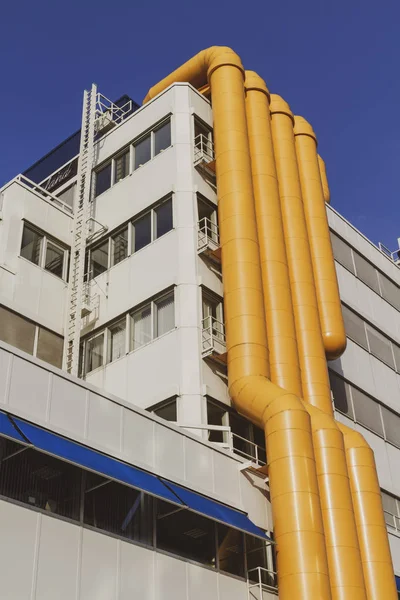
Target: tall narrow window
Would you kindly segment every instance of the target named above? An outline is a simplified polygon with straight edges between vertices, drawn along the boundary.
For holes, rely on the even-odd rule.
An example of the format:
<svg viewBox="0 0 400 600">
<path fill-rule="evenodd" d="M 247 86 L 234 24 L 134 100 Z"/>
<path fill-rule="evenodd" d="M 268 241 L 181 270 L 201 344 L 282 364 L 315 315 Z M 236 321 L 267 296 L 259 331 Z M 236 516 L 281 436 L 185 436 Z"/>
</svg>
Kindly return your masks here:
<svg viewBox="0 0 400 600">
<path fill-rule="evenodd" d="M 155 337 L 158 337 L 174 329 L 175 325 L 175 317 L 174 296 L 173 292 L 165 297 L 155 302 L 156 309 L 155 322 Z"/>
<path fill-rule="evenodd" d="M 345 306 L 342 306 L 342 311 L 345 325 L 345 329 L 347 336 L 368 350 L 368 345 L 367 338 L 364 321 L 352 311 Z"/>
<path fill-rule="evenodd" d="M 379 273 L 380 285 L 382 293 L 383 298 L 398 310 L 400 310 L 400 288 L 397 286 L 384 275 L 381 273 Z"/>
<path fill-rule="evenodd" d="M 171 131 L 170 122 L 169 120 L 154 131 L 154 155 L 156 155 L 167 148 L 171 145 Z"/>
<path fill-rule="evenodd" d="M 110 163 L 104 167 L 100 170 L 96 172 L 96 179 L 95 196 L 98 196 L 110 188 L 111 184 L 111 163 Z"/>
<path fill-rule="evenodd" d="M 400 416 L 394 413 L 381 405 L 381 411 L 384 424 L 385 436 L 386 440 L 390 442 L 400 448 Z"/>
<path fill-rule="evenodd" d="M 132 324 L 131 328 L 132 332 L 131 349 L 134 350 L 151 341 L 152 337 L 151 324 L 151 307 L 152 306 L 148 305 L 135 312 L 132 316 Z"/>
<path fill-rule="evenodd" d="M 370 348 L 370 352 L 376 357 L 381 360 L 394 369 L 395 366 L 392 349 L 392 345 L 389 339 L 384 336 L 379 332 L 368 324 L 366 325 L 367 334 Z"/>
<path fill-rule="evenodd" d="M 37 352 L 37 357 L 51 364 L 56 367 L 60 368 L 62 367 L 63 347 L 63 338 L 41 327 L 39 329 Z"/>
<path fill-rule="evenodd" d="M 133 223 L 133 247 L 135 252 L 139 250 L 150 243 L 151 243 L 151 213 L 147 213 L 142 217 L 137 220 Z"/>
<path fill-rule="evenodd" d="M 0 339 L 5 342 L 15 347 L 32 355 L 34 350 L 35 329 L 35 325 L 29 321 L 3 307 L 0 306 Z"/>
<path fill-rule="evenodd" d="M 228 415 L 227 410 L 223 408 L 209 400 L 207 400 L 207 421 L 209 425 L 214 426 L 222 427 L 223 426 L 228 426 Z M 219 443 L 228 442 L 227 437 L 224 431 L 210 429 L 208 436 L 209 441 Z"/>
<path fill-rule="evenodd" d="M 94 278 L 104 272 L 108 269 L 108 239 L 105 242 L 96 248 L 90 250 L 90 254 L 91 262 L 90 266 L 91 270 L 91 278 Z"/>
<path fill-rule="evenodd" d="M 367 261 L 360 255 L 356 252 L 354 252 L 354 258 L 356 270 L 357 277 L 363 281 L 367 285 L 377 293 L 380 294 L 378 278 L 377 272 L 373 265 Z"/>
<path fill-rule="evenodd" d="M 62 278 L 64 270 L 64 263 L 65 251 L 50 241 L 47 241 L 46 248 L 45 269 L 50 272 L 57 277 Z"/>
<path fill-rule="evenodd" d="M 351 398 L 350 385 L 343 380 L 342 378 L 332 371 L 329 371 L 329 375 L 331 388 L 335 407 L 337 410 L 343 413 L 352 419 L 354 419 L 354 413 Z"/>
<path fill-rule="evenodd" d="M 125 318 L 120 321 L 114 325 L 109 328 L 109 361 L 111 362 L 120 358 L 126 354 L 125 346 L 126 334 L 126 320 Z"/>
<path fill-rule="evenodd" d="M 172 203 L 172 199 L 169 199 L 158 207 L 154 209 L 155 219 L 155 237 L 158 238 L 165 234 L 173 228 L 173 218 Z"/>
<path fill-rule="evenodd" d="M 135 169 L 136 169 L 143 165 L 151 159 L 151 135 L 149 134 L 143 138 L 135 144 L 134 148 L 135 154 Z"/>
<path fill-rule="evenodd" d="M 340 238 L 332 232 L 330 232 L 332 247 L 335 260 L 345 267 L 355 275 L 355 271 L 352 254 L 352 249 Z"/>
<path fill-rule="evenodd" d="M 90 339 L 86 343 L 86 373 L 90 372 L 96 369 L 104 364 L 104 332 L 102 334 Z"/>
<path fill-rule="evenodd" d="M 23 234 L 21 248 L 21 256 L 32 262 L 37 265 L 39 265 L 42 245 L 43 239 L 43 235 L 35 231 L 25 224 L 24 225 Z"/>
<path fill-rule="evenodd" d="M 128 256 L 128 228 L 126 227 L 112 237 L 111 265 L 112 266 L 116 265 L 123 260 Z"/>
<path fill-rule="evenodd" d="M 353 401 L 355 415 L 357 422 L 363 425 L 380 436 L 384 437 L 379 405 L 371 398 L 353 386 L 351 390 Z"/>
<path fill-rule="evenodd" d="M 125 178 L 129 173 L 129 162 L 130 154 L 129 150 L 128 150 L 114 160 L 115 161 L 114 184 Z"/>
<path fill-rule="evenodd" d="M 219 523 L 217 523 L 217 541 L 219 569 L 224 572 L 243 577 L 244 573 L 244 535 L 242 532 Z"/>
</svg>

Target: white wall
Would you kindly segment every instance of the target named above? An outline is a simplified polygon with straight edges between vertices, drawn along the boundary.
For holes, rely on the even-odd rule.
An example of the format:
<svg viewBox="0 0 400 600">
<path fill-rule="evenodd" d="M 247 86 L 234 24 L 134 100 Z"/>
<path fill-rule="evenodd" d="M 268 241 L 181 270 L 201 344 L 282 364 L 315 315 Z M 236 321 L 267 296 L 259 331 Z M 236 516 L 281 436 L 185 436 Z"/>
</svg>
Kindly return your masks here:
<svg viewBox="0 0 400 600">
<path fill-rule="evenodd" d="M 2 542 L 0 546 L 0 577 L 3 598 L 10 600 L 99 600 L 204 600 L 244 600 L 247 596 L 246 582 L 179 559 L 98 533 L 4 501 L 0 501 L 0 529 L 2 533 Z M 271 594 L 265 597 L 276 597 Z"/>
</svg>

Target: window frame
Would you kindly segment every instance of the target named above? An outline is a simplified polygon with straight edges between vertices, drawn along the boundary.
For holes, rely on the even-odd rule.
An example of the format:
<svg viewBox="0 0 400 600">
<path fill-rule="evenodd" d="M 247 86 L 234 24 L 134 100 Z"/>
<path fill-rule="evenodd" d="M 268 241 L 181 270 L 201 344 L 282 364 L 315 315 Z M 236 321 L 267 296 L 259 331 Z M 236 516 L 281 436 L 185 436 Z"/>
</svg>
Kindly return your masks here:
<svg viewBox="0 0 400 600">
<path fill-rule="evenodd" d="M 20 242 L 20 249 L 19 258 L 23 259 L 56 278 L 65 282 L 68 282 L 69 275 L 68 271 L 70 248 L 58 240 L 27 221 L 23 220 L 23 224 Z M 21 255 L 23 235 L 25 227 L 40 236 L 40 247 L 38 264 L 25 257 Z M 63 253 L 62 266 L 62 273 L 61 277 L 46 268 L 46 262 L 47 248 L 48 242 Z"/>
</svg>

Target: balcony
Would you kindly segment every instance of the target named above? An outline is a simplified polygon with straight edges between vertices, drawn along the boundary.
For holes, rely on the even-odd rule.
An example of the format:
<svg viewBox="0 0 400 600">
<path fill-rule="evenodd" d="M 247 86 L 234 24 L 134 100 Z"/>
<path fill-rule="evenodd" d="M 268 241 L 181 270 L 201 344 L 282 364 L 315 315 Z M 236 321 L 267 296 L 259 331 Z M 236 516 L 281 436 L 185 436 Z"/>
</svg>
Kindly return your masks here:
<svg viewBox="0 0 400 600">
<path fill-rule="evenodd" d="M 202 358 L 211 358 L 217 362 L 225 364 L 226 362 L 226 344 L 224 324 L 216 319 L 215 317 L 209 316 L 202 320 Z"/>
<path fill-rule="evenodd" d="M 215 164 L 214 145 L 209 136 L 201 133 L 195 137 L 194 144 L 194 166 L 200 170 L 208 178 L 215 178 Z"/>
<path fill-rule="evenodd" d="M 209 219 L 205 217 L 198 222 L 198 239 L 197 248 L 198 254 L 206 257 L 218 262 L 221 260 L 221 250 L 219 240 L 219 231 L 218 226 Z"/>
<path fill-rule="evenodd" d="M 262 567 L 258 567 L 248 570 L 247 578 L 248 592 L 248 600 L 263 600 L 265 597 L 264 592 L 278 594 L 278 581 L 276 572 Z"/>
</svg>

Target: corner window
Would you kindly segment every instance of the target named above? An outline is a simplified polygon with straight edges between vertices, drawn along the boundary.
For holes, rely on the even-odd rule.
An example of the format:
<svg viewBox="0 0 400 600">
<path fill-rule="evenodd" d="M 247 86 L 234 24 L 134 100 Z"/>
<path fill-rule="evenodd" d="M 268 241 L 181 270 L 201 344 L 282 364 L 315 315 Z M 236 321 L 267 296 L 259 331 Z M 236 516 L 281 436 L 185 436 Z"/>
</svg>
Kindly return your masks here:
<svg viewBox="0 0 400 600">
<path fill-rule="evenodd" d="M 132 314 L 132 324 L 131 328 L 132 330 L 131 349 L 135 350 L 151 341 L 152 337 L 151 316 L 151 306 L 150 304 L 142 308 Z"/>
<path fill-rule="evenodd" d="M 154 209 L 155 227 L 155 238 L 157 239 L 166 233 L 170 231 L 173 227 L 172 198 L 163 203 L 158 207 Z"/>
<path fill-rule="evenodd" d="M 95 183 L 95 195 L 96 197 L 103 193 L 111 187 L 111 169 L 112 171 L 111 163 L 110 163 L 104 167 L 96 172 Z"/>
<path fill-rule="evenodd" d="M 68 250 L 62 245 L 58 243 L 52 238 L 46 234 L 42 233 L 25 223 L 24 223 L 20 255 L 22 257 L 62 279 L 67 280 L 68 274 Z"/>
<path fill-rule="evenodd" d="M 177 422 L 177 402 L 175 397 L 173 400 L 168 400 L 158 404 L 154 407 L 147 410 L 166 420 L 172 422 Z"/>
<path fill-rule="evenodd" d="M 158 337 L 174 329 L 175 325 L 175 316 L 174 297 L 174 293 L 172 292 L 165 297 L 155 302 L 155 337 Z"/>
<path fill-rule="evenodd" d="M 85 363 L 86 365 L 85 372 L 88 373 L 104 365 L 104 333 L 102 333 L 86 341 L 86 358 Z"/>
<path fill-rule="evenodd" d="M 111 362 L 120 358 L 126 354 L 125 342 L 126 338 L 126 320 L 125 318 L 117 323 L 109 327 L 109 332 L 108 341 L 109 345 L 108 358 L 108 362 Z"/>
<path fill-rule="evenodd" d="M 136 170 L 137 169 L 142 166 L 146 163 L 151 160 L 151 135 L 149 134 L 136 143 L 134 144 L 135 160 L 134 164 Z"/>
<path fill-rule="evenodd" d="M 157 155 L 164 150 L 168 148 L 171 144 L 171 132 L 170 121 L 168 121 L 155 130 L 154 135 L 154 155 Z"/>
<path fill-rule="evenodd" d="M 129 174 L 130 151 L 128 150 L 121 155 L 114 159 L 114 183 L 116 183 L 128 176 Z"/>
</svg>

